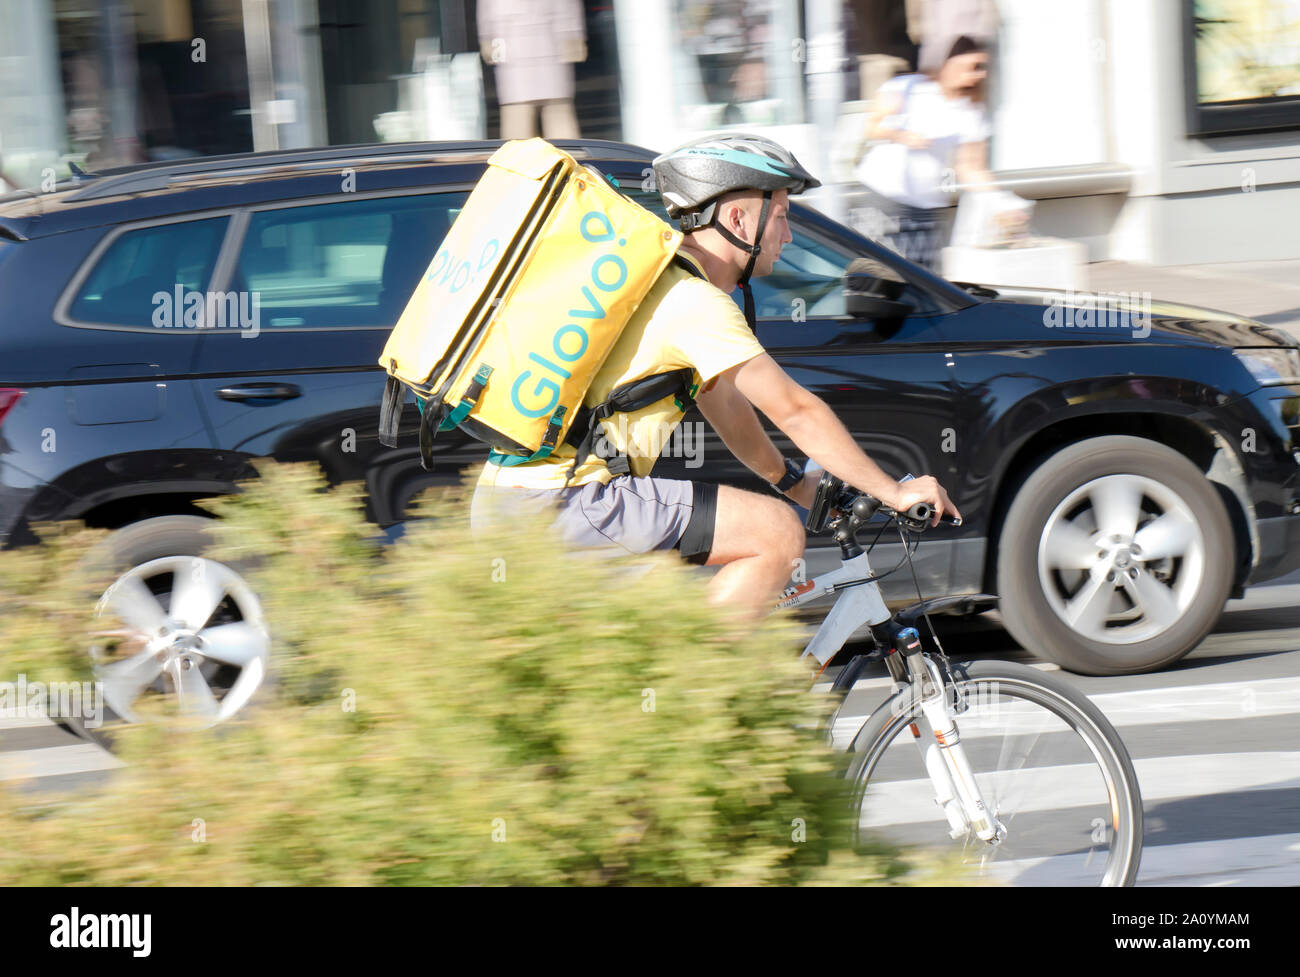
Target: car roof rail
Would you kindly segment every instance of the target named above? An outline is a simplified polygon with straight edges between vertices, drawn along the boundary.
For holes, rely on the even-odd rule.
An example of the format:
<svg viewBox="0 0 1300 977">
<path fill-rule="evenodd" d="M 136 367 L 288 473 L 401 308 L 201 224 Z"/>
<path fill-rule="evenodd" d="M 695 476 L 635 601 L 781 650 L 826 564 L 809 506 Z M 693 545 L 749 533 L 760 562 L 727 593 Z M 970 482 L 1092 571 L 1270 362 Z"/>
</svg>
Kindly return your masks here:
<svg viewBox="0 0 1300 977">
<path fill-rule="evenodd" d="M 268 175 L 284 170 L 284 175 L 333 167 L 341 163 L 420 163 L 470 161 L 477 157 L 485 159 L 502 144 L 501 140 L 456 141 L 365 144 L 282 151 L 257 152 L 146 163 L 103 170 L 82 176 L 83 185 L 65 199 L 72 201 L 82 201 L 162 189 L 185 183 Z M 649 150 L 623 143 L 592 139 L 554 140 L 554 144 L 578 158 L 599 157 L 642 161 L 652 154 Z"/>
</svg>

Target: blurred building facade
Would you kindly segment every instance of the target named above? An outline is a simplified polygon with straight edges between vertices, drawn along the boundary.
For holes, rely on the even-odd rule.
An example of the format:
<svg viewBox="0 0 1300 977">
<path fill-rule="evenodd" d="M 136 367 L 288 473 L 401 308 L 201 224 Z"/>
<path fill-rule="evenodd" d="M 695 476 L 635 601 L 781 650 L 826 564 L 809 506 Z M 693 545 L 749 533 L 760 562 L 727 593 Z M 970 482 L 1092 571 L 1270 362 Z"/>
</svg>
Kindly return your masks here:
<svg viewBox="0 0 1300 977">
<path fill-rule="evenodd" d="M 852 164 L 861 154 L 860 128 L 872 86 L 898 70 L 913 69 L 958 28 L 989 31 L 994 48 L 992 167 L 1014 190 L 1037 201 L 1036 230 L 1085 242 L 1091 256 L 1168 264 L 1300 257 L 1300 230 L 1290 218 L 1300 201 L 1300 0 L 682 0 L 568 0 L 580 8 L 586 35 L 584 59 L 574 64 L 576 113 L 582 136 L 625 140 L 661 150 L 711 128 L 735 127 L 763 131 L 784 143 L 831 183 L 811 201 L 842 220 L 852 216 Z M 3 0 L 0 20 L 0 176 L 12 185 L 37 186 L 72 163 L 90 169 L 149 159 L 383 140 L 497 137 L 500 130 L 493 66 L 484 61 L 475 0 Z"/>
</svg>

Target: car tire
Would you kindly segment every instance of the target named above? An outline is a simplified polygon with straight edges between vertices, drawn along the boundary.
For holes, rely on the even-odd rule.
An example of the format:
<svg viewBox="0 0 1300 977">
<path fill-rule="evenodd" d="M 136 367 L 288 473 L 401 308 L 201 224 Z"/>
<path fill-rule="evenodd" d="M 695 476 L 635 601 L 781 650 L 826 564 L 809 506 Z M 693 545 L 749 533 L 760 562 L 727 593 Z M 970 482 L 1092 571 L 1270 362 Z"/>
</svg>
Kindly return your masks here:
<svg viewBox="0 0 1300 977">
<path fill-rule="evenodd" d="M 88 565 L 111 576 L 113 583 L 101 594 L 96 615 L 124 620 L 130 652 L 114 656 L 101 639 L 92 639 L 89 651 L 96 680 L 102 683 L 104 701 L 113 716 L 131 722 L 139 720 L 130 707 L 129 691 L 149 675 L 154 676 L 143 692 L 165 695 L 191 726 L 215 726 L 257 702 L 269 689 L 270 637 L 258 599 L 244 578 L 251 564 L 223 564 L 203 556 L 212 545 L 211 519 L 186 514 L 148 518 L 113 533 L 87 557 Z M 111 673 L 112 657 L 118 664 L 130 657 L 141 669 L 126 681 L 121 668 Z M 79 722 L 68 725 L 79 734 L 110 744 L 112 735 L 92 734 Z"/>
<path fill-rule="evenodd" d="M 1167 446 L 1133 436 L 1102 436 L 1071 444 L 1047 458 L 1017 491 L 998 537 L 997 578 L 1003 621 L 1009 633 L 1027 650 L 1074 672 L 1095 675 L 1134 674 L 1163 668 L 1182 658 L 1209 633 L 1221 613 L 1232 585 L 1235 543 L 1223 501 L 1203 473 L 1185 457 Z"/>
</svg>

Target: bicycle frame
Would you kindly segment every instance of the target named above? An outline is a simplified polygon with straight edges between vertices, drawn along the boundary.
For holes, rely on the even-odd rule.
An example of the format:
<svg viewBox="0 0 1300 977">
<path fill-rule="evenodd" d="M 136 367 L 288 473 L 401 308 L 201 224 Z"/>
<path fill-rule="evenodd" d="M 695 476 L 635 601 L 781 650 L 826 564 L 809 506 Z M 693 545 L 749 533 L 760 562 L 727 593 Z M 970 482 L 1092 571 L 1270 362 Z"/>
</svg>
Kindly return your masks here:
<svg viewBox="0 0 1300 977">
<path fill-rule="evenodd" d="M 776 606 L 781 609 L 797 607 L 839 590 L 840 595 L 804 651 L 824 667 L 857 629 L 864 625 L 881 625 L 892 620 L 876 582 L 870 582 L 871 570 L 866 552 L 843 561 L 841 566 L 786 591 Z"/>
</svg>

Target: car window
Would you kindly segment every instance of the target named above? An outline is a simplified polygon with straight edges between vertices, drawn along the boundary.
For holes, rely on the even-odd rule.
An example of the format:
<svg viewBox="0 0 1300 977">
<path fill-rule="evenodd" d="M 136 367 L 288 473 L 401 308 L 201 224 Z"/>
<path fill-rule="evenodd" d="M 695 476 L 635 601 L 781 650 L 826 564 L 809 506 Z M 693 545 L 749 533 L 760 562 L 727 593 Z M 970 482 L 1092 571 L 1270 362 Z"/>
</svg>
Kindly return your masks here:
<svg viewBox="0 0 1300 977">
<path fill-rule="evenodd" d="M 262 211 L 252 214 L 229 290 L 255 295 L 261 328 L 325 328 L 390 327 L 394 325 L 468 194 L 463 192 L 368 199 Z"/>
<path fill-rule="evenodd" d="M 171 223 L 129 230 L 117 236 L 98 259 L 69 307 L 70 318 L 87 323 L 149 327 L 162 303 L 170 307 L 177 288 L 184 293 L 202 291 L 209 281 L 229 220 L 224 217 Z"/>
<path fill-rule="evenodd" d="M 761 319 L 775 319 L 798 322 L 810 317 L 835 317 L 845 315 L 844 276 L 853 260 L 864 257 L 808 233 L 792 215 L 790 229 L 793 240 L 785 246 L 770 275 L 751 279 L 756 316 Z M 935 302 L 928 294 L 910 285 L 902 286 L 897 299 L 912 305 L 921 315 L 938 311 Z M 632 190 L 628 194 L 639 203 L 666 219 L 666 212 L 658 193 Z M 743 294 L 737 289 L 731 296 L 743 309 Z"/>
<path fill-rule="evenodd" d="M 853 256 L 841 253 L 806 236 L 791 222 L 792 242 L 786 244 L 770 275 L 751 279 L 756 315 L 761 318 L 790 318 L 797 312 L 799 316 L 838 316 L 846 313 L 846 305 L 843 290 L 843 274 Z"/>
</svg>

